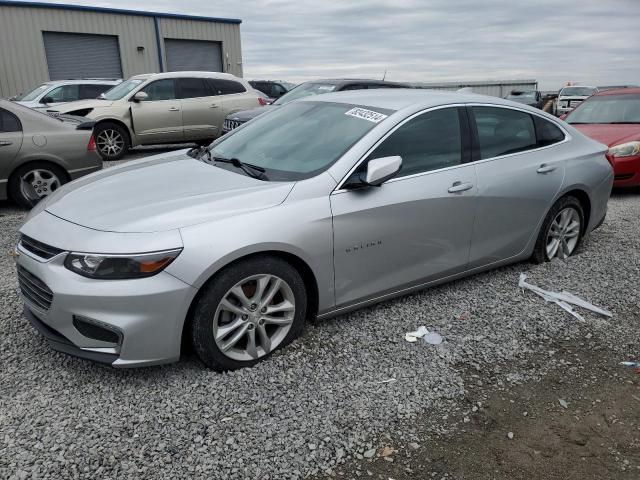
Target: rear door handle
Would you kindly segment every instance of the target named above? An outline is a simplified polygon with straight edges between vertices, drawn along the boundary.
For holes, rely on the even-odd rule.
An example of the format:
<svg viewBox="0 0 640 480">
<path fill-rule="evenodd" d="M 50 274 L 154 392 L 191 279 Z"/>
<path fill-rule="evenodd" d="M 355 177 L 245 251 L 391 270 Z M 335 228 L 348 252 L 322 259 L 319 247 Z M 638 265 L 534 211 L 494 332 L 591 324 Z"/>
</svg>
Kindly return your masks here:
<svg viewBox="0 0 640 480">
<path fill-rule="evenodd" d="M 451 193 L 458 193 L 463 192 L 469 190 L 473 188 L 473 185 L 470 183 L 465 183 L 458 181 L 457 181 L 452 184 L 452 186 L 448 188 L 448 192 Z"/>
<path fill-rule="evenodd" d="M 178 111 L 181 110 L 177 107 L 172 107 L 168 110 L 171 111 Z"/>
<path fill-rule="evenodd" d="M 219 108 L 219 105 L 215 104 L 212 104 L 208 107 L 211 108 Z"/>
<path fill-rule="evenodd" d="M 556 166 L 552 165 L 544 164 L 544 163 L 540 165 L 541 166 L 537 169 L 537 173 L 542 174 L 544 174 L 552 172 L 556 169 Z"/>
<path fill-rule="evenodd" d="M 0 141 L 0 146 L 9 146 L 13 144 L 13 142 L 9 141 Z"/>
</svg>

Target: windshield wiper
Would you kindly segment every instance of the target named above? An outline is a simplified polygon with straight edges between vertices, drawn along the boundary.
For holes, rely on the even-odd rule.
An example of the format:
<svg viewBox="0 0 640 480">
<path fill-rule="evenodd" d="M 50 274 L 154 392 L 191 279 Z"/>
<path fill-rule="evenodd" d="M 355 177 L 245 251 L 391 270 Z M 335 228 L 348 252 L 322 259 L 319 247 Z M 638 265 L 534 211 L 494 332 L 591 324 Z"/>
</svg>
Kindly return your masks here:
<svg viewBox="0 0 640 480">
<path fill-rule="evenodd" d="M 211 157 L 211 153 L 208 149 L 208 154 L 211 161 L 230 164 L 238 168 L 242 169 L 245 173 L 253 178 L 264 180 L 267 180 L 267 176 L 265 174 L 265 169 L 261 167 L 244 162 L 243 162 L 236 158 L 228 158 L 215 156 Z"/>
</svg>

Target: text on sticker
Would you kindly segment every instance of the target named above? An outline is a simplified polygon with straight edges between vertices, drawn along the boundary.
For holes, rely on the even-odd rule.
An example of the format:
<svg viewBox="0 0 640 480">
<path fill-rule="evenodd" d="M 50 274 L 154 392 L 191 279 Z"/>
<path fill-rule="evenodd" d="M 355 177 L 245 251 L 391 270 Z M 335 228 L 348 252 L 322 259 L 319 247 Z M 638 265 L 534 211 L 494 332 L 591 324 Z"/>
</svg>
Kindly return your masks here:
<svg viewBox="0 0 640 480">
<path fill-rule="evenodd" d="M 384 114 L 362 108 L 356 107 L 344 113 L 347 115 L 359 118 L 370 121 L 374 123 L 378 123 L 388 117 Z"/>
</svg>

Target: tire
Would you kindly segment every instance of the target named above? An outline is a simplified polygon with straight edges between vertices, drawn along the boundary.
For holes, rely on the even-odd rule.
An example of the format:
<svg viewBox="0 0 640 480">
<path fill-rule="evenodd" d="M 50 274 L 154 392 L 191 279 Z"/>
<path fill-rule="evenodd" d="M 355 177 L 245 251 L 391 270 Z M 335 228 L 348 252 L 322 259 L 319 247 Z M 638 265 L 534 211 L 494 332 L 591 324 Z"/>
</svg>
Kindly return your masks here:
<svg viewBox="0 0 640 480">
<path fill-rule="evenodd" d="M 228 266 L 213 277 L 204 287 L 196 301 L 192 321 L 191 338 L 194 349 L 202 361 L 209 367 L 218 371 L 234 370 L 252 366 L 268 357 L 274 351 L 287 345 L 301 334 L 304 328 L 307 304 L 307 295 L 302 277 L 294 267 L 280 258 L 269 256 L 255 256 Z M 263 294 L 259 295 L 259 281 L 263 284 Z M 270 299 L 271 290 L 278 290 Z M 255 341 L 251 349 L 251 337 Z M 289 309 L 291 303 L 295 309 Z M 266 334 L 268 341 L 264 340 Z"/>
<path fill-rule="evenodd" d="M 23 207 L 30 209 L 41 199 L 52 193 L 64 184 L 68 182 L 69 178 L 64 169 L 52 163 L 41 161 L 36 161 L 25 164 L 17 168 L 10 177 L 8 186 L 9 194 L 17 203 Z"/>
<path fill-rule="evenodd" d="M 539 233 L 534 249 L 532 260 L 538 264 L 550 261 L 553 258 L 560 258 L 564 259 L 574 254 L 578 249 L 582 240 L 585 224 L 584 211 L 578 199 L 572 196 L 567 196 L 560 199 L 555 203 L 546 216 Z M 560 215 L 566 211 L 571 216 L 566 218 L 571 222 L 564 229 L 559 221 Z M 553 252 L 552 237 L 558 241 L 558 246 L 557 253 L 551 255 Z M 579 223 L 577 226 L 573 226 L 575 221 Z M 553 226 L 554 233 L 551 232 Z M 561 239 L 565 239 L 563 243 Z M 568 247 L 563 249 L 563 246 Z"/>
<path fill-rule="evenodd" d="M 110 161 L 120 160 L 127 152 L 131 146 L 131 142 L 128 131 L 122 126 L 116 123 L 110 122 L 105 122 L 97 125 L 94 130 L 94 136 L 97 150 L 103 160 Z"/>
</svg>

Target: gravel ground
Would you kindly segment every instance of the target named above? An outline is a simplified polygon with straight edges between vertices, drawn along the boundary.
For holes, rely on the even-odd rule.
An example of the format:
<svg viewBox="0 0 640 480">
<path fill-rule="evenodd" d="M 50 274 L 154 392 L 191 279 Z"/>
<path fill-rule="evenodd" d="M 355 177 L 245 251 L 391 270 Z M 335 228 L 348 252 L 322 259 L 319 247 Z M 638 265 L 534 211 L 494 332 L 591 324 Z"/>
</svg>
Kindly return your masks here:
<svg viewBox="0 0 640 480">
<path fill-rule="evenodd" d="M 207 370 L 190 354 L 174 365 L 134 370 L 117 370 L 54 353 L 24 320 L 10 254 L 17 239 L 17 229 L 25 213 L 5 204 L 0 206 L 0 335 L 0 478 L 216 478 L 289 479 L 332 474 L 341 463 L 362 462 L 378 454 L 377 447 L 391 439 L 400 447 L 424 441 L 424 435 L 445 430 L 449 416 L 463 415 L 470 406 L 463 401 L 473 372 L 489 372 L 503 385 L 523 384 L 546 372 L 520 372 L 513 367 L 546 350 L 553 341 L 589 338 L 623 358 L 637 354 L 640 295 L 637 287 L 640 276 L 640 192 L 616 194 L 611 201 L 607 222 L 587 240 L 579 255 L 540 266 L 524 263 L 489 272 L 309 326 L 303 337 L 254 368 L 222 375 Z M 585 325 L 534 295 L 517 290 L 519 272 L 526 271 L 532 283 L 552 289 L 566 289 L 615 313 L 612 321 L 586 313 Z M 422 324 L 442 334 L 446 341 L 438 347 L 404 342 L 404 333 Z M 429 428 L 415 428 L 417 419 Z"/>
</svg>

